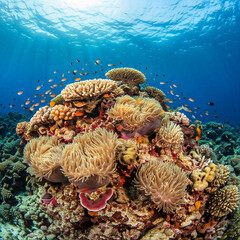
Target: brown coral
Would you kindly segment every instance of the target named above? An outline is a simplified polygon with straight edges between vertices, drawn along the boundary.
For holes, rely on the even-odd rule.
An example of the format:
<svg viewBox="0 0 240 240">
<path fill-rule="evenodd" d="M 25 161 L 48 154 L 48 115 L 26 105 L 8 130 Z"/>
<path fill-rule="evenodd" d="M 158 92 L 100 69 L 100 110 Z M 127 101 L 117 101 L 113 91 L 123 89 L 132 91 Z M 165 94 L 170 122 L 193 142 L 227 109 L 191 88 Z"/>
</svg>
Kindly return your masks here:
<svg viewBox="0 0 240 240">
<path fill-rule="evenodd" d="M 140 99 L 139 103 L 133 98 L 127 95 L 122 97 L 118 97 L 115 104 L 111 109 L 107 111 L 107 114 L 112 118 L 118 121 L 122 121 L 122 125 L 124 130 L 129 131 L 133 131 L 141 127 L 154 120 L 159 116 L 162 111 L 162 107 L 161 106 L 155 99 L 147 98 Z"/>
<path fill-rule="evenodd" d="M 119 81 L 123 81 L 121 82 L 126 83 L 132 85 L 137 85 L 146 81 L 145 75 L 139 71 L 135 69 L 131 68 L 114 68 L 106 73 L 105 76 L 111 79 L 112 80 Z"/>
<path fill-rule="evenodd" d="M 77 184 L 79 183 L 82 187 L 81 183 L 89 181 L 87 184 L 92 185 L 93 183 L 96 187 L 98 183 L 104 185 L 110 180 L 110 176 L 115 172 L 115 151 L 117 139 L 117 134 L 110 132 L 103 128 L 98 128 L 93 132 L 88 133 L 82 134 L 84 135 L 79 134 L 74 138 L 73 143 L 66 146 L 63 152 L 63 157 L 61 163 L 61 165 L 65 174 L 69 179 Z"/>
<path fill-rule="evenodd" d="M 153 87 L 151 87 L 147 86 L 144 90 L 148 93 L 150 97 L 155 98 L 157 101 L 162 103 L 164 101 L 165 95 L 160 89 Z"/>
<path fill-rule="evenodd" d="M 161 148 L 178 149 L 180 148 L 183 143 L 184 140 L 183 133 L 180 126 L 170 121 L 166 122 L 168 123 L 162 125 L 156 135 L 154 142 L 155 143 L 157 147 Z"/>
<path fill-rule="evenodd" d="M 190 121 L 187 116 L 183 113 L 179 112 L 172 112 L 171 115 L 171 120 L 174 120 L 172 121 L 178 124 L 182 124 L 186 126 L 189 126 L 190 122 Z"/>
<path fill-rule="evenodd" d="M 73 119 L 73 118 L 75 115 L 76 110 L 75 108 L 71 108 L 67 106 L 61 105 L 58 105 L 54 106 L 50 111 L 49 119 L 50 117 L 50 119 L 54 119 L 54 121 L 57 121 L 62 119 L 64 120 L 68 120 Z"/>
<path fill-rule="evenodd" d="M 217 187 L 223 186 L 227 181 L 230 175 L 230 171 L 228 167 L 224 165 L 218 165 L 216 169 L 216 173 L 215 178 L 212 183 L 212 186 Z"/>
<path fill-rule="evenodd" d="M 182 204 L 185 202 L 184 198 L 185 194 L 185 190 L 188 183 L 186 174 L 182 170 L 182 169 L 177 166 L 173 164 L 160 162 L 162 161 L 153 160 L 142 165 L 137 174 L 136 186 L 140 189 L 144 191 L 146 195 L 149 195 L 151 199 L 157 206 L 159 210 L 163 210 L 165 212 L 171 212 L 175 210 Z"/>
<path fill-rule="evenodd" d="M 105 93 L 109 93 L 113 90 L 117 88 L 117 85 L 115 81 L 104 79 L 95 79 L 91 80 L 88 80 L 80 82 L 73 83 L 68 85 L 61 91 L 61 95 L 63 96 L 66 101 L 77 100 L 89 99 L 93 97 L 97 97 Z"/>
<path fill-rule="evenodd" d="M 237 208 L 239 199 L 239 194 L 237 186 L 233 185 L 228 185 L 223 188 L 213 193 L 209 200 L 209 210 L 211 215 L 220 217 L 225 215 L 233 211 L 233 210 Z"/>
<path fill-rule="evenodd" d="M 36 125 L 42 123 L 48 123 L 49 115 L 50 117 L 51 108 L 47 106 L 43 106 L 45 107 L 39 108 L 39 109 L 33 116 L 30 120 L 30 125 Z"/>
</svg>

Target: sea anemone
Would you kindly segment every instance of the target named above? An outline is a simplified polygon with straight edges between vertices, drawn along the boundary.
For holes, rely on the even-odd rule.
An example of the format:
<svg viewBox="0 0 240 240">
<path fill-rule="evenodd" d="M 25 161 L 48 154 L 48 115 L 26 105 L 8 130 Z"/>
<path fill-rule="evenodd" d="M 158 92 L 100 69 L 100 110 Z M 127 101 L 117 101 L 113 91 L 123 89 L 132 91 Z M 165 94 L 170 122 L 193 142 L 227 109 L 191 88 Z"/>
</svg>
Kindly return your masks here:
<svg viewBox="0 0 240 240">
<path fill-rule="evenodd" d="M 175 211 L 179 206 L 185 202 L 184 198 L 185 194 L 185 190 L 188 184 L 187 177 L 183 170 L 176 165 L 168 163 L 164 163 L 160 161 L 156 160 L 151 161 L 146 163 L 141 166 L 137 174 L 136 185 L 138 189 L 144 191 L 145 195 L 150 196 L 151 200 L 156 204 L 158 209 L 163 211 L 167 213 Z"/>
<path fill-rule="evenodd" d="M 98 188 L 105 185 L 109 183 L 110 178 L 115 171 L 115 150 L 117 142 L 117 134 L 110 132 L 103 128 L 97 128 L 95 131 L 83 134 L 78 134 L 74 139 L 72 144 L 68 144 L 65 148 L 63 152 L 63 156 L 61 161 L 61 165 L 65 174 L 69 179 L 72 183 L 73 182 L 78 185 L 79 189 L 87 187 L 92 188 Z"/>
<path fill-rule="evenodd" d="M 166 122 L 168 123 L 162 125 L 157 133 L 155 138 L 153 141 L 156 145 L 157 147 L 161 148 L 178 149 L 180 148 L 183 143 L 184 139 L 184 135 L 182 131 L 180 126 L 170 121 Z"/>
<path fill-rule="evenodd" d="M 149 124 L 148 129 L 143 129 L 139 133 L 139 135 L 147 135 L 160 125 L 160 120 L 157 121 L 156 125 L 154 121 L 157 119 L 162 111 L 161 105 L 154 99 L 149 98 L 137 99 L 137 100 L 127 95 L 122 97 L 117 97 L 115 105 L 111 109 L 106 112 L 109 116 L 115 120 L 120 122 L 122 126 L 124 131 L 133 132 L 136 130 Z M 154 122 L 154 125 L 150 123 Z M 141 133 L 144 132 L 144 134 Z"/>
<path fill-rule="evenodd" d="M 36 176 L 36 177 L 41 179 L 45 178 L 47 180 L 54 182 L 66 182 L 67 178 L 63 174 L 61 171 L 61 167 L 59 163 L 61 159 L 62 153 L 64 146 L 63 144 L 59 144 L 57 137 L 45 137 L 43 136 L 36 139 L 31 140 L 26 146 L 24 150 L 24 155 L 25 161 L 29 163 L 30 168 L 29 170 L 31 174 Z"/>
</svg>

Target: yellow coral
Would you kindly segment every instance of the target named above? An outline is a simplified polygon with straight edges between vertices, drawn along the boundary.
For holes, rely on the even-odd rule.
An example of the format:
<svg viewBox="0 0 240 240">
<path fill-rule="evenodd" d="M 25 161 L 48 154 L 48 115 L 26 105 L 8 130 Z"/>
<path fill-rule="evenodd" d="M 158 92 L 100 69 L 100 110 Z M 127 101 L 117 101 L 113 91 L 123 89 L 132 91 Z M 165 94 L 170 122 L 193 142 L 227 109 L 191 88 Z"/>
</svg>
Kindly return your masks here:
<svg viewBox="0 0 240 240">
<path fill-rule="evenodd" d="M 57 105 L 53 107 L 50 111 L 49 119 L 53 119 L 55 121 L 62 120 L 60 119 L 67 120 L 73 119 L 73 118 L 75 115 L 76 110 L 75 108 L 71 108 L 67 106 L 61 105 Z"/>
<path fill-rule="evenodd" d="M 111 109 L 107 111 L 107 113 L 110 117 L 114 119 L 122 122 L 123 129 L 129 131 L 133 131 L 156 119 L 160 114 L 162 110 L 162 108 L 160 104 L 154 99 L 148 98 L 144 98 L 139 102 L 138 102 L 133 98 L 127 95 L 122 97 L 118 97 L 115 104 Z"/>
<path fill-rule="evenodd" d="M 63 96 L 66 101 L 77 100 L 89 99 L 93 97 L 97 97 L 105 93 L 109 93 L 113 90 L 117 88 L 117 85 L 115 81 L 104 79 L 95 79 L 91 80 L 88 80 L 80 82 L 73 83 L 68 85 L 61 91 L 61 95 Z"/>
</svg>

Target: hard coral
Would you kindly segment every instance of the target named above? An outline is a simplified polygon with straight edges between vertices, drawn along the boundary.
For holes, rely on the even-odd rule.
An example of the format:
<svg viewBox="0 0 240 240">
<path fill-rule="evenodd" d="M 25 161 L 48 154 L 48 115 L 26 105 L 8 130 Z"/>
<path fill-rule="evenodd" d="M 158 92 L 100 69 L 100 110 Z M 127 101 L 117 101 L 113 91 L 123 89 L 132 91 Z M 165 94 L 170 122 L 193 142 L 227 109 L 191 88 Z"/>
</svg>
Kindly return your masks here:
<svg viewBox="0 0 240 240">
<path fill-rule="evenodd" d="M 181 148 L 181 146 L 183 143 L 184 137 L 183 139 L 183 134 L 181 130 L 181 127 L 170 121 L 166 122 L 168 123 L 162 125 L 157 133 L 155 138 L 153 141 L 156 145 L 157 147 L 162 148 L 168 148 L 173 150 Z"/>
<path fill-rule="evenodd" d="M 218 165 L 216 169 L 216 175 L 214 181 L 212 182 L 212 186 L 217 187 L 223 186 L 227 181 L 230 175 L 230 171 L 228 167 L 223 165 Z"/>
<path fill-rule="evenodd" d="M 151 200 L 156 204 L 158 209 L 168 213 L 168 212 L 172 212 L 176 210 L 180 205 L 184 203 L 185 190 L 188 183 L 186 174 L 177 166 L 173 164 L 168 163 L 164 163 L 156 160 L 153 160 L 142 165 L 137 174 L 136 186 L 137 186 L 139 190 L 143 190 L 146 196 L 150 196 Z"/>
<path fill-rule="evenodd" d="M 210 214 L 215 216 L 220 217 L 226 215 L 231 212 L 238 207 L 239 195 L 238 188 L 234 185 L 227 185 L 221 189 L 214 192 L 210 198 L 209 201 L 209 210 Z"/>
<path fill-rule="evenodd" d="M 92 97 L 97 97 L 105 93 L 109 93 L 113 90 L 117 88 L 117 85 L 115 81 L 104 79 L 94 79 L 92 80 L 88 80 L 80 82 L 73 83 L 68 85 L 61 91 L 61 95 L 63 96 L 66 101 L 77 100 L 81 100 L 85 99 L 86 100 L 91 98 Z"/>
<path fill-rule="evenodd" d="M 124 83 L 131 85 L 137 85 L 146 81 L 145 75 L 139 71 L 135 69 L 131 68 L 116 68 L 107 72 L 105 75 L 106 76 L 112 80 L 118 81 L 122 81 Z"/>
<path fill-rule="evenodd" d="M 61 161 L 61 165 L 65 174 L 70 180 L 77 184 L 80 189 L 88 187 L 91 188 L 97 188 L 106 184 L 109 183 L 111 175 L 115 172 L 115 152 L 117 137 L 116 133 L 109 132 L 103 128 L 98 128 L 94 131 L 89 133 L 82 134 L 84 135 L 79 134 L 75 137 L 72 144 L 67 144 L 63 152 L 63 156 Z"/>
<path fill-rule="evenodd" d="M 108 116 L 120 122 L 123 128 L 123 130 L 128 131 L 132 131 L 132 132 L 142 127 L 144 127 L 144 125 L 149 124 L 153 121 L 156 120 L 162 111 L 162 107 L 161 106 L 155 99 L 147 98 L 140 99 L 140 101 L 137 101 L 133 98 L 127 95 L 122 97 L 118 97 L 115 104 L 111 109 L 106 112 Z M 147 130 L 146 128 L 139 133 L 142 134 L 142 132 L 148 133 L 148 131 L 151 127 L 150 125 Z M 152 131 L 156 128 L 157 128 L 155 125 L 155 127 Z"/>
<path fill-rule="evenodd" d="M 53 119 L 55 121 L 61 120 L 62 119 L 67 121 L 73 119 L 73 118 L 75 115 L 76 110 L 75 108 L 71 108 L 67 106 L 59 105 L 57 105 L 53 107 L 50 111 L 49 119 Z"/>
</svg>

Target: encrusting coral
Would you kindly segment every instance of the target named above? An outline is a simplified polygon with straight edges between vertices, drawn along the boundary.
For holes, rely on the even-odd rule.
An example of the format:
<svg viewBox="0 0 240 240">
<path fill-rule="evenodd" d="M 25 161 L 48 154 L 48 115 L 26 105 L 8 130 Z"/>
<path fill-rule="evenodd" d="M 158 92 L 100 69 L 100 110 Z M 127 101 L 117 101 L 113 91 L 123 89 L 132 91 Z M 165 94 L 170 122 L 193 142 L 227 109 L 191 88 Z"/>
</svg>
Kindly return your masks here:
<svg viewBox="0 0 240 240">
<path fill-rule="evenodd" d="M 188 183 L 186 174 L 177 166 L 173 164 L 168 163 L 164 163 L 160 161 L 155 160 L 143 164 L 139 171 L 138 170 L 137 176 L 136 185 L 139 189 L 144 191 L 145 195 L 150 196 L 151 200 L 156 204 L 158 209 L 161 210 L 161 209 L 165 212 L 172 212 L 176 210 L 181 204 L 184 204 L 184 197 L 186 192 L 185 191 Z"/>
<path fill-rule="evenodd" d="M 27 193 L 18 197 L 23 207 L 16 205 L 16 210 L 21 226 L 25 229 L 19 236 L 32 238 L 36 236 L 48 239 L 78 240 L 95 239 L 121 239 L 125 240 L 144 239 L 211 239 L 220 238 L 225 230 L 227 221 L 238 204 L 237 182 L 233 177 L 229 180 L 229 170 L 226 166 L 213 164 L 215 161 L 212 149 L 206 145 L 198 146 L 202 131 L 199 121 L 195 121 L 196 125 L 191 124 L 187 116 L 176 109 L 169 109 L 164 102 L 169 101 L 161 90 L 141 84 L 146 81 L 145 75 L 137 70 L 129 68 L 112 69 L 105 75 L 111 79 L 96 79 L 77 82 L 67 85 L 57 97 L 52 99 L 49 106 L 41 107 L 29 121 L 18 124 L 16 130 L 21 140 L 12 141 L 14 148 L 9 142 L 0 147 L 3 151 L 2 156 L 7 160 L 0 162 L 1 183 L 2 187 L 0 198 L 4 219 L 10 219 L 10 208 L 7 204 L 16 201 L 14 186 L 18 187 L 18 180 L 27 181 Z M 39 203 L 33 208 L 41 208 L 40 212 L 32 216 L 36 221 L 24 221 L 31 218 L 23 208 L 29 206 L 28 200 Z M 25 164 L 16 157 L 11 156 L 13 151 L 22 152 L 25 145 L 24 154 Z M 208 143 L 201 138 L 202 145 Z M 30 166 L 27 172 L 24 164 Z M 20 143 L 20 148 L 15 146 Z M 238 162 L 234 160 L 236 167 Z"/>
<path fill-rule="evenodd" d="M 237 208 L 239 199 L 239 194 L 237 186 L 233 185 L 227 185 L 221 189 L 214 192 L 212 194 L 209 200 L 209 210 L 210 214 L 216 216 L 220 217 L 225 215 L 231 212 Z"/>
</svg>

